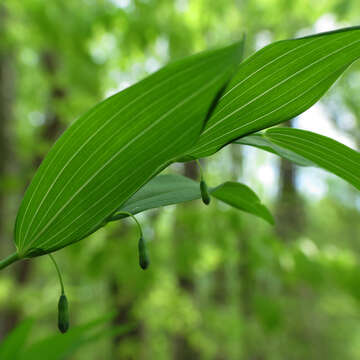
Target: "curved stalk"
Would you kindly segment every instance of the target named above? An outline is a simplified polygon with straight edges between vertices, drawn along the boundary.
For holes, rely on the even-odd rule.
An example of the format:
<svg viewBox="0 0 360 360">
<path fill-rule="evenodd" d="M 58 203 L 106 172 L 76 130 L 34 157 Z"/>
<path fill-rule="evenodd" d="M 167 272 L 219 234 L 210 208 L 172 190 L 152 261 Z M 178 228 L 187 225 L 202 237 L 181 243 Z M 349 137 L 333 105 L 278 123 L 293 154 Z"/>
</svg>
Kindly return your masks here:
<svg viewBox="0 0 360 360">
<path fill-rule="evenodd" d="M 0 270 L 1 270 L 13 263 L 19 260 L 20 258 L 18 254 L 16 253 L 14 253 L 4 259 L 0 261 Z"/>
<path fill-rule="evenodd" d="M 59 268 L 54 258 L 50 252 L 49 254 L 48 254 L 54 265 L 56 269 L 58 276 L 61 288 L 61 294 L 63 295 L 65 294 L 63 281 L 62 278 Z"/>
<path fill-rule="evenodd" d="M 117 212 L 116 215 L 113 216 L 107 219 L 108 222 L 119 220 L 126 217 L 126 216 L 130 217 L 134 220 L 137 225 L 139 232 L 139 236 L 141 237 L 143 236 L 142 229 L 140 224 L 134 215 L 129 212 L 123 211 L 119 212 Z"/>
<path fill-rule="evenodd" d="M 142 229 L 140 223 L 132 213 L 124 211 L 116 213 L 117 214 L 112 217 L 108 218 L 108 221 L 113 221 L 118 220 L 126 216 L 130 217 L 134 220 L 137 225 L 139 233 L 138 251 L 139 259 L 139 264 L 142 269 L 145 270 L 149 267 L 150 261 L 146 246 L 146 244 L 143 235 Z"/>
</svg>

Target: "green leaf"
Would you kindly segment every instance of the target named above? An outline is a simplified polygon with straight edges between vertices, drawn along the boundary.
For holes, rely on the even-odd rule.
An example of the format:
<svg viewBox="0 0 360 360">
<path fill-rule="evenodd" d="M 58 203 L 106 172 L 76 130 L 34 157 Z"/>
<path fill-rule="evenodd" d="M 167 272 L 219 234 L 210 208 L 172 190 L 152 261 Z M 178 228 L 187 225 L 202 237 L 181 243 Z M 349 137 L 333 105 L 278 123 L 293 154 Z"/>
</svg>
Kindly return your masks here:
<svg viewBox="0 0 360 360">
<path fill-rule="evenodd" d="M 147 210 L 165 206 L 172 205 L 201 198 L 199 183 L 191 179 L 184 176 L 172 174 L 168 174 L 164 175 L 159 175 L 152 179 L 126 202 L 118 211 L 125 211 L 134 214 L 140 213 Z M 121 217 L 126 217 L 126 215 L 122 215 Z"/>
<path fill-rule="evenodd" d="M 299 155 L 294 152 L 273 143 L 263 134 L 257 133 L 258 134 L 253 134 L 239 139 L 232 142 L 236 144 L 247 145 L 252 146 L 275 154 L 295 163 L 300 166 L 315 166 L 315 164 L 307 159 Z"/>
<path fill-rule="evenodd" d="M 235 182 L 227 182 L 217 187 L 213 192 L 212 190 L 212 196 L 236 208 L 252 214 L 262 218 L 271 224 L 274 224 L 274 220 L 271 214 L 267 208 L 262 204 L 256 194 L 246 185 Z"/>
<path fill-rule="evenodd" d="M 204 125 L 204 121 L 215 97 L 234 71 L 241 57 L 241 44 L 236 44 L 219 50 L 198 54 L 173 63 L 138 83 L 100 103 L 72 124 L 56 143 L 41 165 L 27 191 L 18 214 L 15 229 L 15 240 L 19 255 L 23 257 L 35 256 L 54 251 L 87 236 L 103 225 L 105 219 L 110 215 L 148 181 L 176 158 L 181 156 L 195 143 Z"/>
<path fill-rule="evenodd" d="M 237 73 L 231 81 L 208 122 L 197 143 L 183 160 L 211 155 L 222 147 L 238 138 L 269 127 L 292 118 L 301 113 L 318 101 L 321 97 L 350 64 L 360 57 L 360 27 L 353 27 L 296 39 L 281 41 L 269 45 L 257 52 L 241 64 Z"/>
<path fill-rule="evenodd" d="M 147 210 L 181 203 L 192 200 L 201 199 L 200 185 L 198 182 L 180 175 L 169 174 L 157 176 L 153 179 L 142 188 L 120 208 L 118 209 L 119 214 L 115 214 L 109 219 L 112 221 L 127 217 L 126 215 L 119 212 L 125 211 L 134 214 L 142 212 Z M 244 185 L 237 183 L 227 182 L 216 187 L 209 188 L 209 191 L 212 196 L 236 208 L 260 217 L 273 224 L 272 216 L 269 211 L 261 204 L 259 199 L 251 189 Z"/>
<path fill-rule="evenodd" d="M 274 144 L 293 152 L 302 157 L 312 162 L 318 166 L 340 177 L 350 183 L 356 188 L 360 190 L 360 153 L 330 138 L 311 132 L 303 130 L 288 128 L 274 128 L 265 132 L 265 137 Z"/>
<path fill-rule="evenodd" d="M 13 330 L 7 336 L 0 344 L 0 359 L 6 359 L 17 360 L 22 352 L 27 339 L 30 333 L 33 323 L 33 319 L 27 319 L 22 322 Z"/>
</svg>

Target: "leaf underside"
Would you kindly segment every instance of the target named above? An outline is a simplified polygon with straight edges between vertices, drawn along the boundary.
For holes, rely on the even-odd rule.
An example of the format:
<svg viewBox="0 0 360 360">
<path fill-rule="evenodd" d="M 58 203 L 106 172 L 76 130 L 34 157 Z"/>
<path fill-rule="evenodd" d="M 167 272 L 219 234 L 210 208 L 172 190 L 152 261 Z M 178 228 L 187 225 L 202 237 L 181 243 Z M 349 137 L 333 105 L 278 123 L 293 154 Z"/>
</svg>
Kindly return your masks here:
<svg viewBox="0 0 360 360">
<path fill-rule="evenodd" d="M 147 210 L 181 203 L 192 200 L 201 199 L 201 195 L 199 183 L 184 176 L 171 174 L 157 176 L 151 180 L 125 203 L 118 211 L 120 213 L 125 211 L 134 214 L 140 213 Z M 241 210 L 257 216 L 273 224 L 273 219 L 271 214 L 267 209 L 260 201 L 256 194 L 248 186 L 235 182 L 226 182 L 223 184 L 209 189 L 211 196 L 229 205 Z M 126 217 L 128 215 L 114 213 L 113 220 Z"/>
<path fill-rule="evenodd" d="M 360 189 L 360 153 L 357 151 L 337 141 L 322 135 L 309 131 L 291 128 L 274 128 L 261 133 L 253 134 L 238 140 L 234 141 L 235 144 L 248 145 L 270 152 L 291 161 L 300 166 L 316 166 L 336 175 L 343 179 L 358 189 Z"/>
<path fill-rule="evenodd" d="M 264 133 L 256 133 L 239 139 L 232 142 L 235 144 L 246 145 L 250 146 L 266 151 L 284 158 L 300 166 L 316 166 L 316 164 L 292 151 L 289 150 L 284 147 L 279 146 L 272 142 L 266 137 Z"/>
<path fill-rule="evenodd" d="M 287 128 L 274 128 L 266 131 L 264 135 L 270 142 L 282 148 L 290 151 L 313 163 L 313 164 L 330 172 L 338 176 L 354 186 L 356 188 L 360 190 L 360 153 L 350 148 L 345 145 L 325 136 L 304 130 Z"/>
</svg>

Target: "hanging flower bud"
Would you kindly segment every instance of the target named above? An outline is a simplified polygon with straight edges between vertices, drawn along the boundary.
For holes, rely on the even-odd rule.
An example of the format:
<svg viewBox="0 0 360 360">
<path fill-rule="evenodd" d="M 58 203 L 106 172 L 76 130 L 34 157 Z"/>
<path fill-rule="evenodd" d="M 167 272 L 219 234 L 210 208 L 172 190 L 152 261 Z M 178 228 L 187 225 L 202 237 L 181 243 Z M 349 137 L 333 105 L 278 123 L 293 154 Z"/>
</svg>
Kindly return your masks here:
<svg viewBox="0 0 360 360">
<path fill-rule="evenodd" d="M 150 262 L 149 258 L 145 241 L 142 235 L 141 236 L 138 243 L 139 259 L 139 264 L 142 269 L 145 270 L 147 269 L 150 263 Z"/>
<path fill-rule="evenodd" d="M 61 333 L 66 333 L 69 328 L 69 317 L 68 302 L 66 297 L 65 294 L 62 294 L 59 299 L 58 306 L 58 327 Z"/>
<path fill-rule="evenodd" d="M 203 203 L 207 205 L 209 205 L 211 200 L 210 195 L 208 191 L 208 188 L 206 182 L 202 179 L 201 178 L 200 185 L 200 189 Z"/>
</svg>

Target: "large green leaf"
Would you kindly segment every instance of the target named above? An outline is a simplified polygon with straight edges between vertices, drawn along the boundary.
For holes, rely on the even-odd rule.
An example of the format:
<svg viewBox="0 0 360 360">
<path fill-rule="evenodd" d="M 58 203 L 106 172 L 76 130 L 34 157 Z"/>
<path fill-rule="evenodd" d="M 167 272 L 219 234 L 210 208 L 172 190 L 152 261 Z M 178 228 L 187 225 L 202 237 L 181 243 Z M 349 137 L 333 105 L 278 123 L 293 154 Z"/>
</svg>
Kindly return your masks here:
<svg viewBox="0 0 360 360">
<path fill-rule="evenodd" d="M 339 176 L 360 190 L 360 153 L 330 138 L 311 132 L 303 130 L 288 128 L 275 128 L 266 131 L 264 136 L 269 139 L 272 143 L 290 151 L 310 161 L 320 167 Z"/>
<path fill-rule="evenodd" d="M 199 183 L 181 175 L 168 174 L 166 175 L 160 175 L 151 180 L 127 201 L 109 220 L 114 221 L 128 216 L 120 212 L 129 212 L 133 214 L 139 213 L 147 210 L 165 206 L 177 204 L 201 198 Z M 273 219 L 270 213 L 265 206 L 261 204 L 259 199 L 253 191 L 245 185 L 234 182 L 227 182 L 216 187 L 208 188 L 212 196 L 236 208 L 260 217 L 273 224 Z"/>
<path fill-rule="evenodd" d="M 140 82 L 102 102 L 76 121 L 59 139 L 41 165 L 27 191 L 18 213 L 15 230 L 17 251 L 20 257 L 33 256 L 53 251 L 83 238 L 101 226 L 104 220 L 129 198 L 150 179 L 176 158 L 182 155 L 195 143 L 204 125 L 204 121 L 215 97 L 234 71 L 241 57 L 242 44 L 236 44 L 225 48 L 189 57 L 171 64 Z"/>
<path fill-rule="evenodd" d="M 317 101 L 344 71 L 350 64 L 360 57 L 360 27 L 353 27 L 301 38 L 276 42 L 260 50 L 241 64 L 237 73 L 231 81 L 208 122 L 197 143 L 183 160 L 211 155 L 225 145 L 240 137 L 274 125 L 292 118 L 306 110 Z"/>
<path fill-rule="evenodd" d="M 314 163 L 290 150 L 282 147 L 272 142 L 262 133 L 257 133 L 235 140 L 234 143 L 236 144 L 247 145 L 255 147 L 272 153 L 287 159 L 288 160 L 293 162 L 300 166 L 315 166 Z"/>
</svg>

